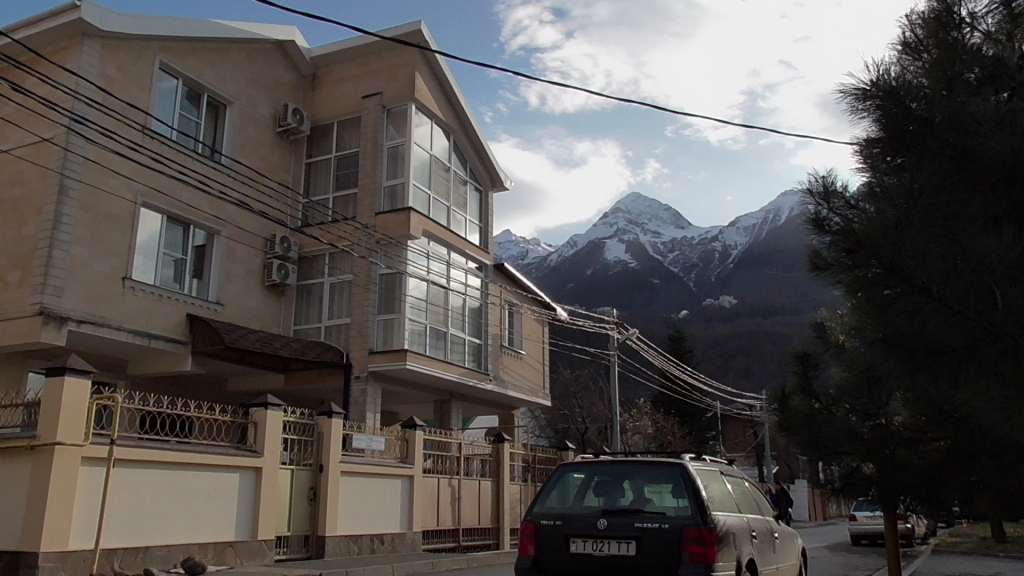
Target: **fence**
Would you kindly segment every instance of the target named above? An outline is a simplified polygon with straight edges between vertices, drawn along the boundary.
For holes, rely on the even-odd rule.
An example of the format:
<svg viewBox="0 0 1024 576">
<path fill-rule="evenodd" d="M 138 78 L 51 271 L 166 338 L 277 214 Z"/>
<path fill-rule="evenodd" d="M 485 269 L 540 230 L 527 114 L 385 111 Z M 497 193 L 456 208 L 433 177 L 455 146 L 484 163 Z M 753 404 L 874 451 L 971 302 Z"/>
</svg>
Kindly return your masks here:
<svg viewBox="0 0 1024 576">
<path fill-rule="evenodd" d="M 385 427 L 374 427 L 361 422 L 345 421 L 342 426 L 343 435 L 341 449 L 343 455 L 399 462 L 405 460 L 407 456 L 407 443 L 403 432 L 399 426 Z"/>
<path fill-rule="evenodd" d="M 510 516 L 516 520 L 509 528 L 509 538 L 512 543 L 518 543 L 519 522 L 540 486 L 548 479 L 561 460 L 557 451 L 550 448 L 526 444 L 513 444 L 510 451 Z"/>
<path fill-rule="evenodd" d="M 16 391 L 1 391 L 0 396 L 0 434 L 34 435 L 38 422 L 40 403 L 39 391 L 32 392 Z"/>
<path fill-rule="evenodd" d="M 247 408 L 136 391 L 121 391 L 108 388 L 96 388 L 93 394 L 118 394 L 121 398 L 121 408 L 118 423 L 118 438 L 123 439 L 169 442 L 194 445 L 226 447 L 255 451 L 255 424 L 251 419 Z M 110 435 L 115 419 L 115 405 L 113 401 L 97 401 L 93 424 L 93 435 Z"/>
<path fill-rule="evenodd" d="M 280 465 L 278 476 L 279 501 L 288 505 L 279 507 L 275 537 L 275 560 L 303 559 L 311 557 L 316 493 L 316 469 L 319 453 L 317 438 L 318 428 L 314 411 L 285 405 L 282 409 L 282 427 Z"/>
</svg>

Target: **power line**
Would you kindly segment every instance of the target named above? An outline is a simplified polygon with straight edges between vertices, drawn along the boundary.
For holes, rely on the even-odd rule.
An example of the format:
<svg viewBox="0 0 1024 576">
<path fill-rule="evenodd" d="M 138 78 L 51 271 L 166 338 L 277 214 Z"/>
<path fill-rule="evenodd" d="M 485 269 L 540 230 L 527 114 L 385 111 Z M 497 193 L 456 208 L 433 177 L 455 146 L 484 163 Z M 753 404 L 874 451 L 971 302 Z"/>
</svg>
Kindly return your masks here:
<svg viewBox="0 0 1024 576">
<path fill-rule="evenodd" d="M 638 106 L 677 116 L 703 120 L 733 127 L 764 132 L 782 136 L 823 142 L 848 146 L 854 146 L 853 142 L 837 140 L 825 137 L 788 131 L 752 124 L 732 121 L 707 115 L 680 110 L 640 100 L 618 96 L 543 77 L 534 75 L 506 67 L 464 57 L 445 51 L 418 44 L 399 38 L 388 36 L 323 16 L 289 7 L 270 0 L 253 0 L 256 2 L 285 12 L 321 22 L 336 25 L 357 33 L 430 53 L 476 67 L 503 73 L 527 80 L 587 94 L 596 97 L 621 103 Z"/>
</svg>

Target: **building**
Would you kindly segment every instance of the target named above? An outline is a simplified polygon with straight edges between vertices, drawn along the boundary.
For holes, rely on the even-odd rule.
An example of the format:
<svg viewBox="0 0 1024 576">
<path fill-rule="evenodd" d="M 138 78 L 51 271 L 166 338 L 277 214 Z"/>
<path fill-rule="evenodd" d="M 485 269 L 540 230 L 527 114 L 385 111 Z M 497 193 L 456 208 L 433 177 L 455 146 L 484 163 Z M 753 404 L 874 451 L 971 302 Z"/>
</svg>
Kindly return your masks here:
<svg viewBox="0 0 1024 576">
<path fill-rule="evenodd" d="M 294 27 L 120 14 L 89 2 L 73 2 L 7 27 L 0 42 L 0 239 L 0 392 L 0 458 L 12 455 L 2 445 L 21 436 L 43 438 L 45 413 L 33 429 L 31 411 L 47 413 L 47 371 L 73 351 L 89 368 L 92 394 L 116 390 L 132 418 L 121 423 L 122 436 L 215 453 L 239 434 L 230 426 L 206 433 L 197 405 L 233 408 L 262 395 L 270 395 L 231 417 L 248 426 L 248 413 L 286 404 L 284 437 L 290 416 L 313 423 L 312 409 L 328 405 L 327 417 L 342 415 L 348 456 L 372 455 L 377 438 L 406 441 L 396 428 L 404 420 L 457 431 L 474 417 L 492 415 L 513 432 L 519 408 L 548 405 L 547 321 L 564 313 L 511 267 L 492 264 L 493 196 L 510 188 L 443 59 L 429 52 L 366 36 L 310 48 Z M 73 498 L 60 513 L 43 499 L 19 511 L 25 528 L 0 528 L 0 551 L 35 553 L 81 550 L 74 535 L 47 533 L 62 513 L 72 525 L 85 504 Z M 266 541 L 268 468 L 254 467 L 255 527 L 242 539 Z M 61 446 L 32 452 L 79 450 L 78 460 L 60 463 L 81 481 L 63 486 L 82 495 L 92 447 Z M 18 486 L 55 463 L 37 455 L 8 470 L 4 485 Z M 386 36 L 434 48 L 425 24 L 417 22 L 381 31 Z M 367 472 L 357 485 L 375 494 L 391 494 Z M 307 553 L 329 554 L 322 540 L 316 553 L 308 538 L 325 534 L 312 528 L 301 534 Z M 278 437 L 249 433 L 249 449 Z M 219 460 L 204 453 L 187 466 L 213 465 Z M 105 433 L 99 411 L 85 432 Z M 294 477 L 281 493 L 295 501 Z M 400 532 L 418 532 L 415 517 Z M 419 446 L 394 456 L 404 462 Z M 277 537 L 299 532 L 278 526 Z M 32 562 L 19 560 L 22 574 Z"/>
</svg>

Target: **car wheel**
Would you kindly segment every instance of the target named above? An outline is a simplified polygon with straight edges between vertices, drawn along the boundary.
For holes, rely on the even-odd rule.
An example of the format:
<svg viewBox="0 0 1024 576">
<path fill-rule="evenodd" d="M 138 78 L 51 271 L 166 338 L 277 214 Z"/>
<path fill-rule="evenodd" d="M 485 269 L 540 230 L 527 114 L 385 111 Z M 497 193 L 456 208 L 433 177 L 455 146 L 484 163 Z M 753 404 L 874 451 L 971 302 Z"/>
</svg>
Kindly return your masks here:
<svg viewBox="0 0 1024 576">
<path fill-rule="evenodd" d="M 862 544 L 862 540 L 859 538 L 851 536 L 850 539 L 852 545 L 855 546 L 859 546 Z"/>
</svg>

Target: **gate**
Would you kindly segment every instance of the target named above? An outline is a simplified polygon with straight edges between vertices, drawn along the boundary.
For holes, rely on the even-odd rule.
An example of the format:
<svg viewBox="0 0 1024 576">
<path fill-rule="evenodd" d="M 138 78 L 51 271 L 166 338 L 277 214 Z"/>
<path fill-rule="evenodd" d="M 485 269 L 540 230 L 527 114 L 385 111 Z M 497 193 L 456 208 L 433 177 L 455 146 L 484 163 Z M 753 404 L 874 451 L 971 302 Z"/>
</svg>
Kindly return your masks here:
<svg viewBox="0 0 1024 576">
<path fill-rule="evenodd" d="M 429 429 L 424 433 L 423 460 L 423 483 L 424 484 L 422 550 L 434 552 L 464 552 L 496 549 L 498 544 L 497 483 L 496 462 L 493 445 L 489 441 L 465 438 L 460 431 Z"/>
<path fill-rule="evenodd" d="M 278 486 L 279 491 L 275 540 L 275 560 L 307 559 L 311 558 L 317 496 L 316 469 L 319 452 L 318 432 L 314 410 L 285 406 L 283 412 L 281 451 Z"/>
<path fill-rule="evenodd" d="M 511 544 L 517 544 L 520 520 L 542 484 L 546 481 L 560 462 L 559 453 L 555 450 L 550 448 L 528 444 L 520 444 L 516 443 L 511 445 L 510 454 L 510 490 L 509 507 L 510 517 L 514 520 L 509 528 Z"/>
</svg>

